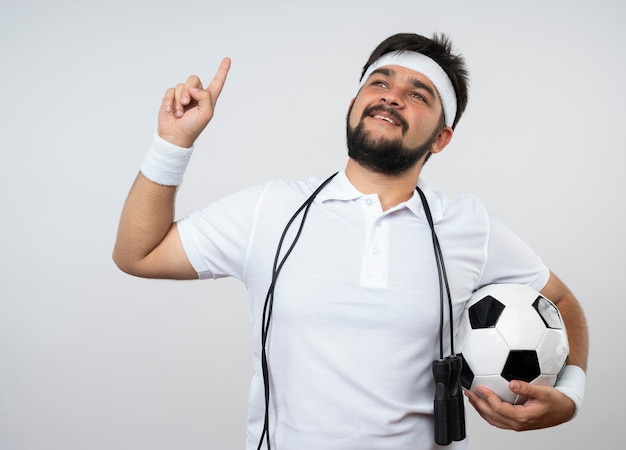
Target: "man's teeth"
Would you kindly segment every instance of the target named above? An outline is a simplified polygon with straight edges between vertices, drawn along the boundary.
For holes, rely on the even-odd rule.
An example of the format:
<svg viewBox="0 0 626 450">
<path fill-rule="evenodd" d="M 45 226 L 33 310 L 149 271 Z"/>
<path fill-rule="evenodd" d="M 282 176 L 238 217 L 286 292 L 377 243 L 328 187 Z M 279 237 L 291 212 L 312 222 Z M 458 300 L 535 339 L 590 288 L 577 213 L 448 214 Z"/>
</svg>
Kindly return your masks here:
<svg viewBox="0 0 626 450">
<path fill-rule="evenodd" d="M 394 122 L 388 117 L 380 115 L 375 115 L 374 118 L 384 120 L 392 124 L 394 124 Z"/>
</svg>

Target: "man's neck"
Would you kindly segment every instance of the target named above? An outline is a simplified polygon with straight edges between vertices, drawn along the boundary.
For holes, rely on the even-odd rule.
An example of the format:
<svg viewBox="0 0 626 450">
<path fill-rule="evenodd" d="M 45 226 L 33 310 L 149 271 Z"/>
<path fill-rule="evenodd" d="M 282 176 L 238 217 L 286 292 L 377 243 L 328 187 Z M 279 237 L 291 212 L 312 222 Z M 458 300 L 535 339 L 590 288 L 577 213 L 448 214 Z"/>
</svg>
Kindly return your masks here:
<svg viewBox="0 0 626 450">
<path fill-rule="evenodd" d="M 408 171 L 399 176 L 392 176 L 381 174 L 365 168 L 352 159 L 349 159 L 346 168 L 345 173 L 349 180 L 358 190 L 364 194 L 377 194 L 379 198 L 384 211 L 394 207 L 399 204 L 410 199 L 413 195 L 423 163 L 421 161 Z"/>
</svg>

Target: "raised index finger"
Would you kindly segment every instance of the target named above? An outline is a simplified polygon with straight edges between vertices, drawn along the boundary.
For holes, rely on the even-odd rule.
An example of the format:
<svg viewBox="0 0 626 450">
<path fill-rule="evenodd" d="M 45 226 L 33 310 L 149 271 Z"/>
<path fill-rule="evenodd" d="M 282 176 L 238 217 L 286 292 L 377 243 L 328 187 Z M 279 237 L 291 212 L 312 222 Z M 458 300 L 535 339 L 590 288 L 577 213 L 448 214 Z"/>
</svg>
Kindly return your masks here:
<svg viewBox="0 0 626 450">
<path fill-rule="evenodd" d="M 207 87 L 207 91 L 209 91 L 213 100 L 214 105 L 222 90 L 226 80 L 231 64 L 231 59 L 227 57 L 222 60 L 222 61 L 214 77 Z"/>
</svg>

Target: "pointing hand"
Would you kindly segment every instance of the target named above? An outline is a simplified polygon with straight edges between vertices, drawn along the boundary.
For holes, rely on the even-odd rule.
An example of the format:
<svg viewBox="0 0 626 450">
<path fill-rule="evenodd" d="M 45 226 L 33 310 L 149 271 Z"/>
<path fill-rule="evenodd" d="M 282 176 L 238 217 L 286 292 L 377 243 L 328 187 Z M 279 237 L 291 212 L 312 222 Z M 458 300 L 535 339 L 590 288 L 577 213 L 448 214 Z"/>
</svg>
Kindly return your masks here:
<svg viewBox="0 0 626 450">
<path fill-rule="evenodd" d="M 186 148 L 191 147 L 197 138 L 213 117 L 215 106 L 226 80 L 232 61 L 228 58 L 224 58 L 211 82 L 204 89 L 198 76 L 192 74 L 184 83 L 180 83 L 166 91 L 158 115 L 158 133 L 160 137 L 175 145 Z"/>
</svg>

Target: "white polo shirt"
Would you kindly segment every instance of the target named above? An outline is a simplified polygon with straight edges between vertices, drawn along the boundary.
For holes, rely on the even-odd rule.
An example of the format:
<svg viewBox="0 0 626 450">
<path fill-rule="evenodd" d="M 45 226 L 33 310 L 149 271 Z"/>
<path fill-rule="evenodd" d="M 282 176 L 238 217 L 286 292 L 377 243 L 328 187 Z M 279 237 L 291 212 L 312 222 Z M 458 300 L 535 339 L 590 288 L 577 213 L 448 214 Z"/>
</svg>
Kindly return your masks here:
<svg viewBox="0 0 626 450">
<path fill-rule="evenodd" d="M 273 319 L 267 345 L 271 384 L 270 429 L 273 447 L 278 450 L 423 450 L 440 448 L 434 444 L 432 361 L 439 357 L 439 286 L 430 231 L 419 195 L 383 213 L 377 195 L 363 195 L 340 172 L 317 196 L 309 212 L 300 237 L 279 276 L 274 295 Z M 244 282 L 248 290 L 253 339 L 253 362 L 255 373 L 250 392 L 247 449 L 256 449 L 263 426 L 264 410 L 263 380 L 260 361 L 262 314 L 279 238 L 289 218 L 322 181 L 314 178 L 306 182 L 273 181 L 238 192 L 191 214 L 177 223 L 186 254 L 201 278 L 236 277 Z M 449 198 L 420 182 L 432 212 L 451 288 L 456 322 L 473 291 L 489 283 L 523 283 L 540 291 L 548 281 L 549 271 L 534 252 L 498 220 L 488 214 L 482 204 L 472 195 Z M 287 250 L 299 225 L 299 218 L 292 226 L 282 247 Z M 467 440 L 445 447 L 455 449 L 467 448 Z"/>
</svg>

